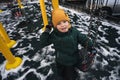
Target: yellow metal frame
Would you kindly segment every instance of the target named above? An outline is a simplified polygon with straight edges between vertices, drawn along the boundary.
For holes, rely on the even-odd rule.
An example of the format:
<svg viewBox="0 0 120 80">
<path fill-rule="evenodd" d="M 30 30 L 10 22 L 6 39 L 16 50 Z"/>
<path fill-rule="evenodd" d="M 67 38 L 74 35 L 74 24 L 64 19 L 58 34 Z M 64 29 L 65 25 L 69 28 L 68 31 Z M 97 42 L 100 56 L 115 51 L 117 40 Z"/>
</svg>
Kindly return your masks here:
<svg viewBox="0 0 120 80">
<path fill-rule="evenodd" d="M 44 0 L 39 0 L 40 4 L 40 8 L 42 13 L 42 17 L 44 25 L 43 30 L 43 31 L 47 28 L 44 26 L 48 25 L 48 21 L 46 12 L 46 8 L 45 5 Z M 59 1 L 57 0 L 52 0 L 52 5 L 54 10 L 55 9 L 59 8 Z M 21 9 L 24 8 L 22 4 L 21 5 L 21 0 L 17 0 L 18 4 Z"/>
<path fill-rule="evenodd" d="M 46 12 L 44 0 L 39 0 L 40 4 L 40 8 L 42 13 L 42 17 L 44 25 L 43 30 L 45 30 L 47 28 L 44 26 L 48 25 L 48 21 Z"/>
<path fill-rule="evenodd" d="M 14 47 L 12 46 L 16 44 L 16 41 L 12 40 L 11 41 L 3 26 L 1 22 L 0 24 L 0 34 L 2 37 L 4 41 L 9 48 Z"/>
<path fill-rule="evenodd" d="M 55 9 L 59 8 L 59 1 L 57 0 L 52 0 L 52 5 L 54 10 Z"/>
<path fill-rule="evenodd" d="M 17 67 L 22 63 L 22 59 L 18 57 L 13 56 L 13 55 L 10 50 L 7 46 L 2 38 L 1 34 L 0 37 L 0 50 L 7 61 L 5 66 L 6 70 L 8 70 L 13 69 Z"/>
<path fill-rule="evenodd" d="M 45 5 L 44 0 L 39 0 L 40 4 L 40 10 L 41 8 L 43 22 L 44 23 L 43 32 L 46 28 L 46 25 L 48 25 L 48 20 L 46 12 L 46 8 Z M 54 10 L 55 9 L 59 8 L 59 7 L 58 3 L 59 4 L 58 0 L 52 0 L 52 5 Z"/>
<path fill-rule="evenodd" d="M 22 8 L 20 9 L 24 8 L 22 4 L 21 5 L 21 0 L 17 0 L 19 7 L 20 8 Z"/>
<path fill-rule="evenodd" d="M 0 13 L 2 13 L 3 12 L 0 8 Z"/>
<path fill-rule="evenodd" d="M 10 50 L 9 48 L 12 47 L 10 46 L 16 43 L 14 40 L 10 40 L 10 39 L 7 34 L 4 28 L 3 27 L 2 23 L 0 23 L 0 50 L 7 61 L 6 64 L 5 68 L 8 70 L 11 69 L 18 67 L 22 62 L 22 59 L 18 57 L 13 56 L 13 55 Z M 39 0 L 40 2 L 40 7 L 42 14 L 42 15 L 44 26 L 43 30 L 45 30 L 45 27 L 48 23 L 47 15 L 46 12 L 44 0 Z M 59 8 L 58 4 L 58 0 L 52 0 L 53 9 L 55 9 Z M 19 7 L 22 8 L 23 8 L 23 7 L 20 0 L 18 0 Z"/>
</svg>

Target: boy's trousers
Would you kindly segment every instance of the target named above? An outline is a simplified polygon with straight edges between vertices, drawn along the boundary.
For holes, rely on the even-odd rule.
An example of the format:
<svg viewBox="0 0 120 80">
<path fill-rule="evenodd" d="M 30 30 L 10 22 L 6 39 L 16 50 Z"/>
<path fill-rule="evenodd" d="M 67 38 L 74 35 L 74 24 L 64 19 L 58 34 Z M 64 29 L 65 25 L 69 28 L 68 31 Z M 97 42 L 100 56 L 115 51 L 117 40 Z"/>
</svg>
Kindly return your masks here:
<svg viewBox="0 0 120 80">
<path fill-rule="evenodd" d="M 57 62 L 56 61 L 57 73 L 57 79 L 55 80 L 76 80 L 77 74 L 76 69 L 75 71 L 75 66 L 66 66 L 61 64 Z"/>
</svg>

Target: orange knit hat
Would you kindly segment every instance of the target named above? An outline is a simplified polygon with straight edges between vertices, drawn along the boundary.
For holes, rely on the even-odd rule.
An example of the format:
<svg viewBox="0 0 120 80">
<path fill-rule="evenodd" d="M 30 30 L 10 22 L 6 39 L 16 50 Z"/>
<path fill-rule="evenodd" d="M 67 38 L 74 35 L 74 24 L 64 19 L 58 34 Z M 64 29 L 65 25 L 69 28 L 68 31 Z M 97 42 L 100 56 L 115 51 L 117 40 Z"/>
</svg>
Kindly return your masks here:
<svg viewBox="0 0 120 80">
<path fill-rule="evenodd" d="M 67 20 L 69 23 L 70 20 L 68 16 L 63 9 L 61 9 L 57 8 L 59 9 L 54 9 L 52 12 L 52 22 L 55 28 L 59 22 L 63 20 Z"/>
</svg>

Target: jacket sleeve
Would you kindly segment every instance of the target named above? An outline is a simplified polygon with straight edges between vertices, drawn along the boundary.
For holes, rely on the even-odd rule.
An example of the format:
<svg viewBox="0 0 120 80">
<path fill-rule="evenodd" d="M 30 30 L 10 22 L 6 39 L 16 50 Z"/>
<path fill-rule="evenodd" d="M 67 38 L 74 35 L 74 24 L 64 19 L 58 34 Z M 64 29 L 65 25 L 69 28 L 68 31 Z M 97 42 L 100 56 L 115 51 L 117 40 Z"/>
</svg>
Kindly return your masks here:
<svg viewBox="0 0 120 80">
<path fill-rule="evenodd" d="M 50 38 L 51 40 L 50 35 L 51 34 L 47 32 L 43 32 L 40 37 L 40 49 L 41 49 L 46 46 L 47 46 L 51 44 Z"/>
<path fill-rule="evenodd" d="M 91 49 L 93 46 L 93 41 L 90 39 L 89 39 L 87 35 L 83 34 L 79 31 L 77 29 L 77 33 L 78 43 L 79 43 L 84 47 L 88 49 L 86 50 L 91 50 Z"/>
</svg>

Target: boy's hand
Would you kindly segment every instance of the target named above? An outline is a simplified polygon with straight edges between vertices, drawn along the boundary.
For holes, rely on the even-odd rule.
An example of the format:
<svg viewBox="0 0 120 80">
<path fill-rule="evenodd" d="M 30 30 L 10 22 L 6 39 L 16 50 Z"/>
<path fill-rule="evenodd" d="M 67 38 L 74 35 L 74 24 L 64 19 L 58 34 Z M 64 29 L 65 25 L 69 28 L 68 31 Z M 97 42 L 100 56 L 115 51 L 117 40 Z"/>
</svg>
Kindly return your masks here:
<svg viewBox="0 0 120 80">
<path fill-rule="evenodd" d="M 46 25 L 46 29 L 45 32 L 50 32 L 52 28 L 52 25 Z"/>
<path fill-rule="evenodd" d="M 51 23 L 50 25 L 46 25 L 46 28 L 50 30 L 51 30 L 52 26 Z"/>
</svg>

